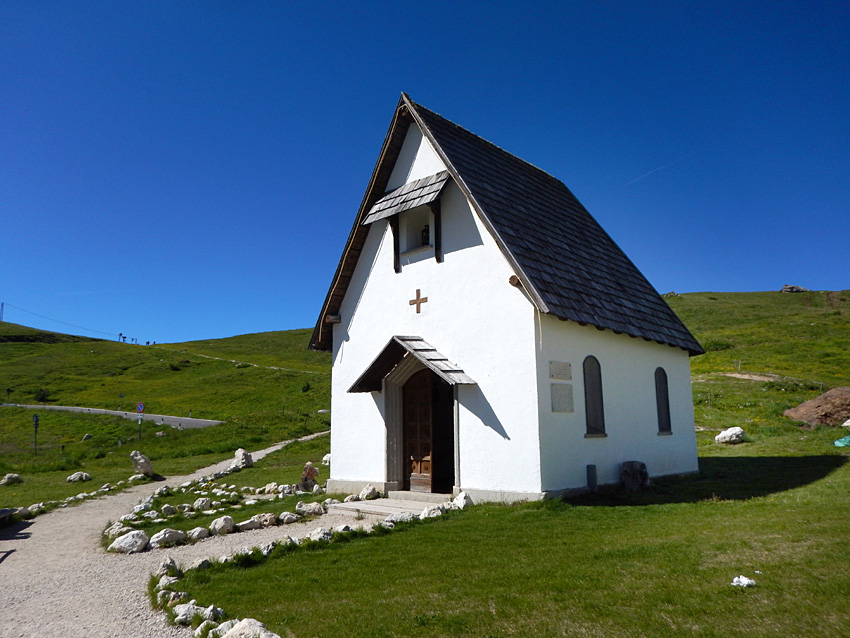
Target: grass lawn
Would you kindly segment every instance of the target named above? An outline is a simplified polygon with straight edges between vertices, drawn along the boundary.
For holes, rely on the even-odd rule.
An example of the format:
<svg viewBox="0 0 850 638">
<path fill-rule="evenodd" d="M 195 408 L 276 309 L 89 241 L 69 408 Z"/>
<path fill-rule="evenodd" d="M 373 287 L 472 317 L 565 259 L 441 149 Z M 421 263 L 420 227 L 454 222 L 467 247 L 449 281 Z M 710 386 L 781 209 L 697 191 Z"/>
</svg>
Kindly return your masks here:
<svg viewBox="0 0 850 638">
<path fill-rule="evenodd" d="M 822 427 L 801 436 L 795 425 L 768 440 L 765 457 L 759 443 L 703 451 L 701 475 L 658 481 L 650 491 L 637 494 L 603 494 L 569 503 L 552 502 L 513 506 L 483 505 L 386 535 L 333 543 L 317 551 L 297 550 L 250 567 L 218 566 L 213 571 L 191 574 L 179 585 L 201 604 L 217 604 L 234 617 L 256 616 L 282 636 L 565 636 L 677 635 L 844 636 L 850 623 L 846 594 L 850 589 L 850 528 L 847 511 L 850 476 L 846 455 L 832 445 L 836 431 Z M 759 585 L 746 590 L 729 585 L 739 573 L 755 579 Z M 772 456 L 784 441 L 802 456 Z"/>
</svg>

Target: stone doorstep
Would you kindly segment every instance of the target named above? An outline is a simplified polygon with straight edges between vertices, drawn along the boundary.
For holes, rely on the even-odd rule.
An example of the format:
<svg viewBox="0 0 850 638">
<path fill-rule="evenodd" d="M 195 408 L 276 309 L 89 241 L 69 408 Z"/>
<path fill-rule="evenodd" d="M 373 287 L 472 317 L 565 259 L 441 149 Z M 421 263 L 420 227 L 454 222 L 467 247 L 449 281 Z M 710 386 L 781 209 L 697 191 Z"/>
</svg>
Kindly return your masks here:
<svg viewBox="0 0 850 638">
<path fill-rule="evenodd" d="M 406 511 L 418 517 L 428 504 L 421 501 L 403 500 L 396 498 L 380 498 L 380 499 L 333 504 L 328 506 L 328 511 L 333 512 L 358 513 L 382 516 L 386 517 L 392 514 Z M 444 502 L 449 499 L 445 498 L 438 502 Z"/>
<path fill-rule="evenodd" d="M 456 495 L 447 493 L 414 492 L 410 491 L 389 491 L 387 497 L 389 499 L 400 500 L 410 502 L 419 502 L 425 504 L 440 504 L 454 499 Z"/>
</svg>

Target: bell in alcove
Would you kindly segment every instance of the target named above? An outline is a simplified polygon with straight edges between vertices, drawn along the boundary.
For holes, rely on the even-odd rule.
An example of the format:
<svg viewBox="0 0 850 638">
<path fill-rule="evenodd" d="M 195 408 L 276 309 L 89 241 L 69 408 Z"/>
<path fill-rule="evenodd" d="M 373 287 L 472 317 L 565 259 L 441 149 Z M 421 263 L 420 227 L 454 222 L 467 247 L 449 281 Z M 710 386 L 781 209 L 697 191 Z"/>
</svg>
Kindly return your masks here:
<svg viewBox="0 0 850 638">
<path fill-rule="evenodd" d="M 423 229 L 421 233 L 421 245 L 424 246 L 430 245 L 430 232 L 429 225 L 426 224 Z"/>
</svg>

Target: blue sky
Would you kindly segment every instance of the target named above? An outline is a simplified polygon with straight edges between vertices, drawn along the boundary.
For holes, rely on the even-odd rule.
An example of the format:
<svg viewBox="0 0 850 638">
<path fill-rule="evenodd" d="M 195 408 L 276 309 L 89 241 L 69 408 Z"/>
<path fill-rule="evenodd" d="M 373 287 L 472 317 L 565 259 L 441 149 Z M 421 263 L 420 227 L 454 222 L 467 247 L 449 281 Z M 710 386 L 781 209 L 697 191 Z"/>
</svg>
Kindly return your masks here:
<svg viewBox="0 0 850 638">
<path fill-rule="evenodd" d="M 122 332 L 141 341 L 178 341 L 313 326 L 401 93 L 563 180 L 660 292 L 778 290 L 785 283 L 816 289 L 850 289 L 850 4 L 843 2 L 562 2 L 548 3 L 452 2 L 52 2 L 5 0 L 0 5 L 0 297 L 6 303 L 4 320 L 47 329 L 105 337 Z"/>
</svg>

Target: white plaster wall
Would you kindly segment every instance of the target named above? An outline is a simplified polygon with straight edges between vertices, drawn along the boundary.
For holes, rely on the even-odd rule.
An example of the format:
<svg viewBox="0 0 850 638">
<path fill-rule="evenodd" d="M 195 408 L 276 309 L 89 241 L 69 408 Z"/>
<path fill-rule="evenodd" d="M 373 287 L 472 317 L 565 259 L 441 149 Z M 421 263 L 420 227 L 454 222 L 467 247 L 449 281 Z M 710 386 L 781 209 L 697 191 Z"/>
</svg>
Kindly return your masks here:
<svg viewBox="0 0 850 638">
<path fill-rule="evenodd" d="M 334 362 L 332 384 L 332 479 L 343 481 L 383 481 L 386 477 L 386 435 L 383 416 L 383 396 L 379 393 L 350 393 L 346 392 L 394 335 L 419 335 L 471 376 L 478 385 L 458 387 L 459 414 L 460 484 L 463 488 L 537 493 L 541 488 L 537 415 L 536 360 L 534 345 L 534 308 L 521 291 L 508 283 L 512 270 L 458 188 L 451 182 L 443 193 L 442 212 L 443 263 L 437 263 L 430 250 L 402 260 L 402 273 L 393 272 L 392 235 L 386 220 L 373 224 L 340 311 L 341 323 L 334 326 Z M 433 164 L 436 156 L 413 125 L 406 141 L 418 152 L 407 159 L 412 166 L 397 166 L 395 172 L 414 180 L 444 169 Z M 418 288 L 428 298 L 419 315 L 409 303 Z"/>
<path fill-rule="evenodd" d="M 387 190 L 392 190 L 412 181 L 432 175 L 445 169 L 445 165 L 441 161 L 427 139 L 415 124 L 410 125 L 394 168 L 388 181 Z"/>
<path fill-rule="evenodd" d="M 698 467 L 688 353 L 680 349 L 556 319 L 550 316 L 543 316 L 538 327 L 543 332 L 538 344 L 538 381 L 540 389 L 540 433 L 544 491 L 587 486 L 586 465 L 596 464 L 599 484 L 618 483 L 621 462 L 632 460 L 645 462 L 651 476 L 697 471 Z M 589 354 L 597 357 L 601 367 L 606 438 L 585 438 L 586 431 L 583 374 L 583 361 Z M 573 413 L 552 413 L 550 384 L 557 381 L 549 379 L 549 360 L 572 363 L 572 382 L 575 408 Z M 659 435 L 655 391 L 655 369 L 660 366 L 667 372 L 672 435 Z"/>
</svg>

